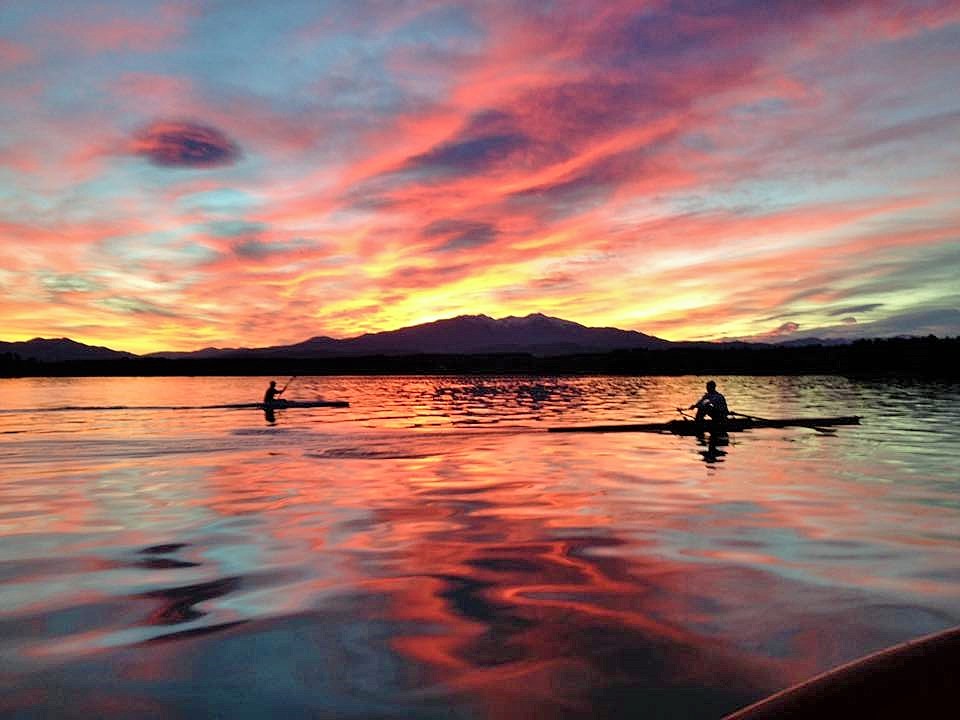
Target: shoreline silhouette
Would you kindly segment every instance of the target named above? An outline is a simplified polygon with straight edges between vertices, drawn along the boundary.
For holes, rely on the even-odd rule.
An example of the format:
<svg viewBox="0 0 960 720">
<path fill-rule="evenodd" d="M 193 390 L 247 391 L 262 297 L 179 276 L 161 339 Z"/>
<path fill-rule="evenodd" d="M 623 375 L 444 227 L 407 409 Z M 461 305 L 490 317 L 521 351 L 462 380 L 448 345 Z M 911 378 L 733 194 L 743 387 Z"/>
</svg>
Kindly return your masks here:
<svg viewBox="0 0 960 720">
<path fill-rule="evenodd" d="M 141 356 L 45 362 L 10 352 L 0 353 L 0 377 L 252 375 L 390 375 L 398 374 L 639 375 L 680 375 L 697 374 L 726 375 L 833 375 L 927 377 L 955 380 L 960 362 L 960 338 L 929 337 L 858 340 L 846 345 L 678 347 L 546 355 L 523 352 L 485 353 L 428 353 L 345 355 L 325 357 L 269 357 L 247 356 L 177 359 Z"/>
</svg>

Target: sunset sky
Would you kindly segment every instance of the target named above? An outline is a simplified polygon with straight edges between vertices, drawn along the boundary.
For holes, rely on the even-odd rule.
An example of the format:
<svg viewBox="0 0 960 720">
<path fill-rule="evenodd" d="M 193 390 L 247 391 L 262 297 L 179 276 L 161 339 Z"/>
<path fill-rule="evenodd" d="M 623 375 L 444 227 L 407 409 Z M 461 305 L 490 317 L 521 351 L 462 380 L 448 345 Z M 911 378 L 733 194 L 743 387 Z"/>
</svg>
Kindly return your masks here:
<svg viewBox="0 0 960 720">
<path fill-rule="evenodd" d="M 916 2 L 757 0 L 590 2 L 395 0 L 183 0 L 33 0 L 0 2 L 0 341 L 58 336 L 135 352 L 297 342 L 316 335 L 346 337 L 464 314 L 517 315 L 540 312 L 589 325 L 633 329 L 673 340 L 816 335 L 820 337 L 960 333 L 960 0 Z"/>
</svg>

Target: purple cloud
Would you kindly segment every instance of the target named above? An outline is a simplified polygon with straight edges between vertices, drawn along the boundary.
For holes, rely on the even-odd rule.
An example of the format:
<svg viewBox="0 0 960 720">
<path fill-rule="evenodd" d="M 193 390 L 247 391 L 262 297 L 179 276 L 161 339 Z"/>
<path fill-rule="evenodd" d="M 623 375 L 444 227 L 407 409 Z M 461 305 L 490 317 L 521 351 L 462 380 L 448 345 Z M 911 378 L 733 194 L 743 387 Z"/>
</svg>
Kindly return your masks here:
<svg viewBox="0 0 960 720">
<path fill-rule="evenodd" d="M 773 336 L 783 336 L 792 334 L 798 331 L 800 327 L 798 323 L 790 321 L 782 324 L 770 334 Z"/>
<path fill-rule="evenodd" d="M 133 154 L 143 157 L 154 165 L 164 167 L 204 168 L 231 165 L 237 162 L 241 155 L 240 148 L 216 128 L 190 122 L 174 121 L 157 121 L 137 132 L 132 144 Z"/>
<path fill-rule="evenodd" d="M 460 140 L 441 145 L 423 154 L 411 158 L 408 164 L 408 169 L 434 171 L 459 174 L 471 174 L 485 171 L 507 160 L 516 153 L 524 151 L 532 142 L 522 134 L 511 133 L 491 135 L 483 137 Z"/>
<path fill-rule="evenodd" d="M 868 303 L 859 305 L 848 306 L 831 311 L 826 314 L 831 316 L 848 315 L 856 313 L 865 313 L 883 307 L 884 303 Z"/>
<path fill-rule="evenodd" d="M 479 247 L 489 244 L 495 240 L 498 234 L 497 229 L 490 223 L 449 219 L 434 221 L 423 230 L 424 238 L 442 238 L 443 242 L 434 249 L 441 252 Z"/>
</svg>

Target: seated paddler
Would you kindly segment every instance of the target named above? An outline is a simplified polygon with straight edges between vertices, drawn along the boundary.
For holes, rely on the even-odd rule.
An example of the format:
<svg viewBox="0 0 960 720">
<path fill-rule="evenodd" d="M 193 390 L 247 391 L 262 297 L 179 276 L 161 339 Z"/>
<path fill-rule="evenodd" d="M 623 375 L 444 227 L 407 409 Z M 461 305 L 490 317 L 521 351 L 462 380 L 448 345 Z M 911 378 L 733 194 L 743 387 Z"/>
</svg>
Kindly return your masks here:
<svg viewBox="0 0 960 720">
<path fill-rule="evenodd" d="M 687 409 L 692 409 L 697 408 L 696 421 L 701 424 L 706 416 L 715 422 L 722 423 L 726 421 L 729 412 L 725 398 L 716 388 L 716 384 L 712 379 L 706 383 L 706 393 L 695 403 Z"/>
<path fill-rule="evenodd" d="M 269 386 L 265 392 L 263 400 L 263 404 L 266 406 L 270 406 L 276 403 L 277 397 L 285 391 L 286 387 L 282 389 L 278 390 L 276 386 L 277 384 L 275 380 L 269 382 Z"/>
</svg>

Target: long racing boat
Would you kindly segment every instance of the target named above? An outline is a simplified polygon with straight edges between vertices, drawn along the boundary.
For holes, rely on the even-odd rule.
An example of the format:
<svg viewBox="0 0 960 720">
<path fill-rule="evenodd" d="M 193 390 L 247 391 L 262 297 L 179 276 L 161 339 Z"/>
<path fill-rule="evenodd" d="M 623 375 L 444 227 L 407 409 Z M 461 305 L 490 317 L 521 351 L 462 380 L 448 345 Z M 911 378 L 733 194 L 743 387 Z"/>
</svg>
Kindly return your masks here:
<svg viewBox="0 0 960 720">
<path fill-rule="evenodd" d="M 267 410 L 273 410 L 293 408 L 315 408 L 322 407 L 341 408 L 350 406 L 348 401 L 318 400 L 294 400 L 278 399 L 266 404 L 260 403 L 239 405 L 236 407 L 255 407 Z"/>
<path fill-rule="evenodd" d="M 568 426 L 549 427 L 548 432 L 589 432 L 600 433 L 623 432 L 646 432 L 682 435 L 696 435 L 708 432 L 736 432 L 760 428 L 808 427 L 818 429 L 835 426 L 860 424 L 860 416 L 767 419 L 750 416 L 731 416 L 723 424 L 710 421 L 699 423 L 691 419 L 680 419 L 653 423 Z"/>
</svg>

